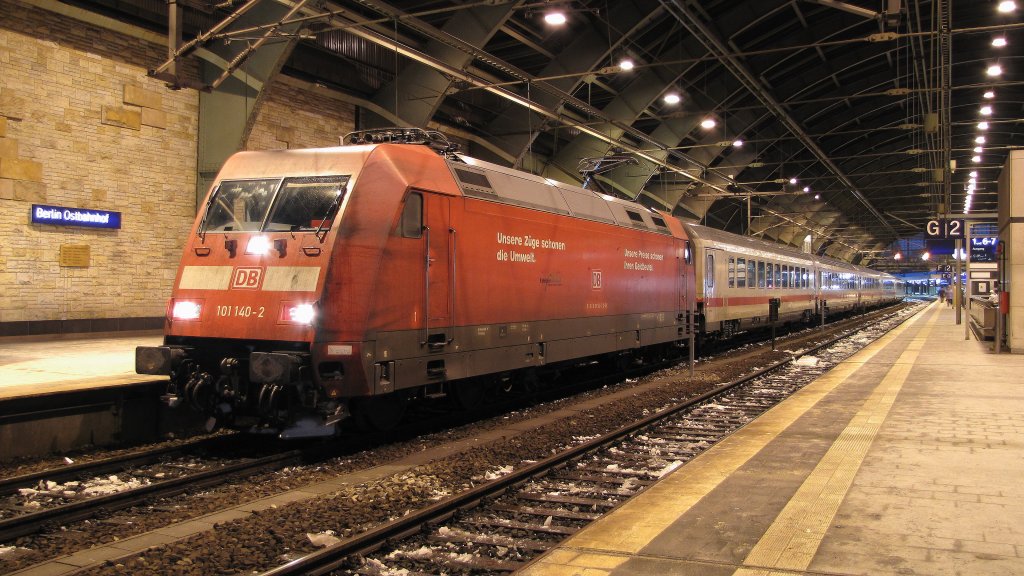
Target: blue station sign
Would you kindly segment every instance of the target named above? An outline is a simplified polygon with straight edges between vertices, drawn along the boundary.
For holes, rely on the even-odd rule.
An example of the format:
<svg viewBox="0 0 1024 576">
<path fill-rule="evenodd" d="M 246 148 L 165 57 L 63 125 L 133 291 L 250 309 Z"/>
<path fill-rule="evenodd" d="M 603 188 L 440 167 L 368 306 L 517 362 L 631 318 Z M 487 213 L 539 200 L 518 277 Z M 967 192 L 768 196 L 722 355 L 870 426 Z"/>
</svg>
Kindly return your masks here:
<svg viewBox="0 0 1024 576">
<path fill-rule="evenodd" d="M 31 222 L 37 224 L 46 224 L 68 226 L 78 226 L 98 228 L 121 229 L 121 212 L 84 209 L 34 204 L 31 207 Z"/>
</svg>

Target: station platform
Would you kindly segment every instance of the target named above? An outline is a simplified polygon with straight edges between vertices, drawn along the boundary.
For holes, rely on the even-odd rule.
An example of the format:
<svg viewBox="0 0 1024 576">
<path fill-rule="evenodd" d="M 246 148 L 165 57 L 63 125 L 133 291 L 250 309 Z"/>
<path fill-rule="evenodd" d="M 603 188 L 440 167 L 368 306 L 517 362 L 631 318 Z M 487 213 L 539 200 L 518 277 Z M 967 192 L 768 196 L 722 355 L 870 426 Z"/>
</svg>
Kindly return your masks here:
<svg viewBox="0 0 1024 576">
<path fill-rule="evenodd" d="M 527 576 L 726 575 L 979 574 L 1024 575 L 1024 382 L 1024 355 L 992 354 L 989 343 L 965 339 L 963 325 L 955 325 L 954 311 L 938 301 L 742 429 L 520 571 Z"/>
<path fill-rule="evenodd" d="M 0 400 L 55 393 L 86 390 L 92 388 L 128 385 L 153 381 L 155 377 L 135 374 L 135 347 L 142 345 L 160 345 L 163 334 L 159 331 L 140 331 L 131 333 L 93 337 L 61 337 L 34 339 L 8 338 L 0 339 Z"/>
</svg>

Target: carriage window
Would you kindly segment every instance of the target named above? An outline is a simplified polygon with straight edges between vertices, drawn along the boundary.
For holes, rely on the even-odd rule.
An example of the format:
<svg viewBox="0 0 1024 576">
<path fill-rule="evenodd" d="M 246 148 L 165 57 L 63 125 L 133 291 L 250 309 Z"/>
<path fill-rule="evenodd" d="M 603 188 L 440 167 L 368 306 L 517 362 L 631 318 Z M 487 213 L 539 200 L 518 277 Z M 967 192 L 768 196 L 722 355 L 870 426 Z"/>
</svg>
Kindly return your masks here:
<svg viewBox="0 0 1024 576">
<path fill-rule="evenodd" d="M 801 282 L 800 287 L 805 289 L 808 288 L 808 281 L 809 277 L 806 268 L 800 268 L 800 272 Z"/>
<path fill-rule="evenodd" d="M 706 255 L 705 279 L 706 287 L 709 288 L 713 288 L 715 284 L 714 271 L 714 255 L 710 253 Z"/>
<path fill-rule="evenodd" d="M 735 279 L 736 263 L 734 258 L 730 257 L 728 260 L 728 288 L 735 288 Z"/>
<path fill-rule="evenodd" d="M 781 270 L 782 278 L 782 282 L 781 287 L 785 289 L 791 287 L 789 283 L 790 279 L 789 266 L 787 265 L 782 265 L 782 272 Z"/>
<path fill-rule="evenodd" d="M 773 266 L 770 262 L 766 264 L 766 288 L 773 288 L 775 285 L 773 273 Z"/>
<path fill-rule="evenodd" d="M 765 278 L 766 280 L 765 271 L 765 263 L 762 261 L 758 261 L 757 264 L 758 288 L 765 288 Z"/>
<path fill-rule="evenodd" d="M 781 282 L 781 265 L 775 262 L 774 266 L 774 271 L 775 287 L 782 288 L 783 286 Z"/>
<path fill-rule="evenodd" d="M 748 288 L 756 288 L 756 262 L 753 260 L 747 260 L 747 270 L 746 283 Z"/>
<path fill-rule="evenodd" d="M 743 258 L 737 258 L 737 268 L 736 287 L 740 288 L 744 288 L 747 286 L 746 277 L 747 272 L 746 267 L 746 260 Z"/>
<path fill-rule="evenodd" d="M 407 199 L 403 211 L 400 225 L 402 236 L 406 238 L 420 238 L 422 235 L 422 223 L 423 201 L 422 195 L 417 193 L 410 193 Z"/>
</svg>

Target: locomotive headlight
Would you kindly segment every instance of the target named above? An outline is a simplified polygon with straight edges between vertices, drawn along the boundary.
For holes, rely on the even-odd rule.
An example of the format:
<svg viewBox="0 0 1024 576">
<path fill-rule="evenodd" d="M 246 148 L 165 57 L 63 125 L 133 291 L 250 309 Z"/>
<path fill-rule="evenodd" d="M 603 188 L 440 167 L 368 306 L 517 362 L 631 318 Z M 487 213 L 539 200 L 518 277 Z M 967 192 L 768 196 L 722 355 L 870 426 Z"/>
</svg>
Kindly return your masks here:
<svg viewBox="0 0 1024 576">
<path fill-rule="evenodd" d="M 290 307 L 287 310 L 287 319 L 292 322 L 300 324 L 311 324 L 315 317 L 315 310 L 312 304 L 298 304 Z"/>
<path fill-rule="evenodd" d="M 252 236 L 249 241 L 246 248 L 246 254 L 263 255 L 267 254 L 270 250 L 271 244 L 270 240 L 264 236 Z"/>
<path fill-rule="evenodd" d="M 198 302 L 190 301 L 176 301 L 173 306 L 172 311 L 172 318 L 176 320 L 193 320 L 200 317 L 201 310 L 201 306 Z"/>
</svg>

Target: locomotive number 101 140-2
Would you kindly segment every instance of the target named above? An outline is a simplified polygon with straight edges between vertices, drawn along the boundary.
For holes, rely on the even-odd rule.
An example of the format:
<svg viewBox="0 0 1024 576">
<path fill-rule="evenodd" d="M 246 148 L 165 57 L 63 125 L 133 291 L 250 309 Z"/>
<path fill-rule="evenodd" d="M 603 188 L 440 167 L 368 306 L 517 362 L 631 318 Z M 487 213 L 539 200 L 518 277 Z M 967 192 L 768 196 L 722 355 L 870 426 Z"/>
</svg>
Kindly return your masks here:
<svg viewBox="0 0 1024 576">
<path fill-rule="evenodd" d="M 256 307 L 250 306 L 217 305 L 215 314 L 219 317 L 264 318 L 265 313 L 265 306 L 260 306 Z"/>
</svg>

